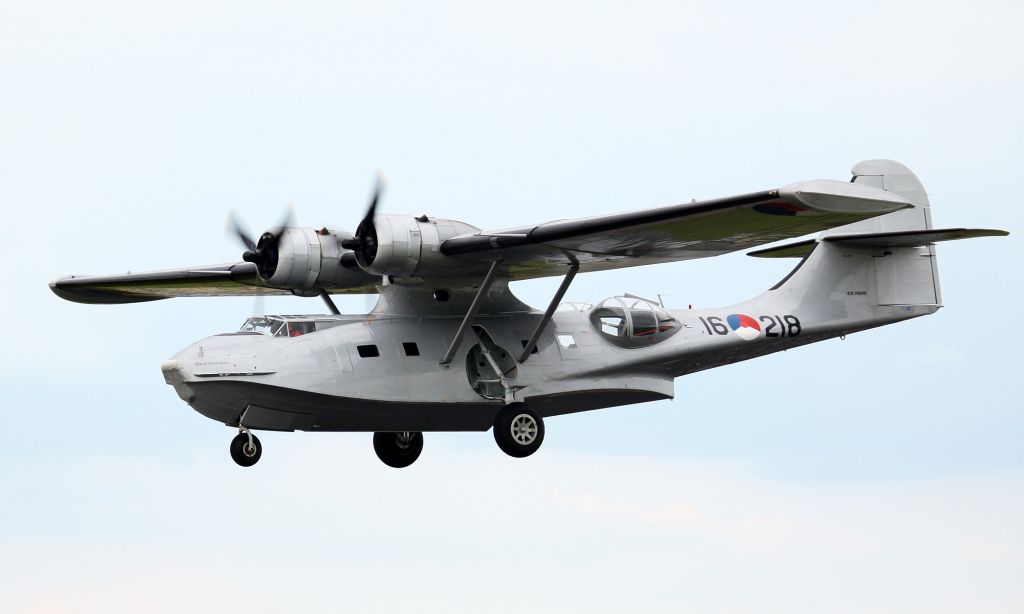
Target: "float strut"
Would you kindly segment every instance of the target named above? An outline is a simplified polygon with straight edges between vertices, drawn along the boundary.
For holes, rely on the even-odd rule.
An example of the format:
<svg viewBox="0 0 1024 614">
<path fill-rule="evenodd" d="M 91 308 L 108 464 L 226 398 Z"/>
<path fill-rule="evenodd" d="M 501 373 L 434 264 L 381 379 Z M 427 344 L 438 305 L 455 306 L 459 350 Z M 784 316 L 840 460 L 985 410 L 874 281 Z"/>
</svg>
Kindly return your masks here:
<svg viewBox="0 0 1024 614">
<path fill-rule="evenodd" d="M 332 299 L 328 293 L 325 289 L 320 289 L 320 296 L 331 313 L 339 316 L 340 312 Z"/>
<path fill-rule="evenodd" d="M 249 408 L 248 404 L 245 409 L 242 413 L 239 418 L 238 423 L 239 432 L 244 433 L 247 437 L 249 446 L 254 446 L 253 436 L 249 428 L 244 425 L 245 417 Z"/>
</svg>

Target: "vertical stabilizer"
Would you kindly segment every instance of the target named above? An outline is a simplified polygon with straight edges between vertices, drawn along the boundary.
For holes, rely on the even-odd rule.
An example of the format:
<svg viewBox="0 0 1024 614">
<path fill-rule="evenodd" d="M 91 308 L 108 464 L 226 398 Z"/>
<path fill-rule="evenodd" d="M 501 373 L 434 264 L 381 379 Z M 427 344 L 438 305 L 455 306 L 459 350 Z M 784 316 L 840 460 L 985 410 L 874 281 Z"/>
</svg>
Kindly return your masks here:
<svg viewBox="0 0 1024 614">
<path fill-rule="evenodd" d="M 841 311 L 858 307 L 873 313 L 868 318 L 873 318 L 893 307 L 942 306 L 934 244 L 930 241 L 881 241 L 876 237 L 895 234 L 912 235 L 932 228 L 929 198 L 917 177 L 901 163 L 889 160 L 869 160 L 857 164 L 852 168 L 853 182 L 897 194 L 911 202 L 913 207 L 825 231 L 820 234 L 812 253 L 807 256 L 804 266 L 793 272 L 780 289 L 799 296 L 806 305 L 820 301 L 822 306 L 842 304 Z M 911 308 L 904 313 L 918 313 Z"/>
<path fill-rule="evenodd" d="M 933 229 L 929 198 L 920 180 L 903 164 L 890 160 L 868 160 L 856 164 L 852 169 L 854 183 L 870 186 L 900 195 L 912 203 L 914 207 L 822 232 L 821 237 Z M 942 305 L 934 244 L 918 247 L 893 247 L 873 256 L 875 297 L 879 305 Z"/>
</svg>

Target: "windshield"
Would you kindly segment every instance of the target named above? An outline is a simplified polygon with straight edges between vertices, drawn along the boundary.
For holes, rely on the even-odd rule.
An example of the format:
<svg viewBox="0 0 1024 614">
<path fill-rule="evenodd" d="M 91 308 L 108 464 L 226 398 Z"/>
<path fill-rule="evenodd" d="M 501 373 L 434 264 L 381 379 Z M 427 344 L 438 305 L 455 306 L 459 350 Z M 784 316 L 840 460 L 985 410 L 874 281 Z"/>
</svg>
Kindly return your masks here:
<svg viewBox="0 0 1024 614">
<path fill-rule="evenodd" d="M 272 321 L 268 318 L 264 316 L 255 316 L 247 319 L 240 328 L 240 332 L 254 332 L 267 335 L 272 334 Z"/>
<path fill-rule="evenodd" d="M 254 316 L 247 319 L 239 330 L 242 332 L 251 332 L 271 336 L 284 336 L 286 329 L 286 321 L 270 316 Z"/>
<path fill-rule="evenodd" d="M 295 316 L 254 316 L 247 319 L 240 328 L 238 332 L 249 333 L 256 333 L 269 336 L 280 337 L 296 337 L 317 331 L 317 324 L 313 321 L 295 319 Z"/>
</svg>

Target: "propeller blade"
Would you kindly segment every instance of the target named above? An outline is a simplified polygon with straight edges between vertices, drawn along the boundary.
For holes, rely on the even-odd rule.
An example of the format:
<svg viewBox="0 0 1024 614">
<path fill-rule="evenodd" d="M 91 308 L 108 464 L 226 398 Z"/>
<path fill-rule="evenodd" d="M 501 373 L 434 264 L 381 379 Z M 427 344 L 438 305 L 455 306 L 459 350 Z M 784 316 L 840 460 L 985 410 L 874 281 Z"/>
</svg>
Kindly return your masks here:
<svg viewBox="0 0 1024 614">
<path fill-rule="evenodd" d="M 362 221 L 362 223 L 368 223 L 372 225 L 378 203 L 387 184 L 387 180 L 382 173 L 378 170 L 374 191 L 367 212 Z"/>
<path fill-rule="evenodd" d="M 256 251 L 256 243 L 251 239 L 249 234 L 243 227 L 236 215 L 234 211 L 230 211 L 228 221 L 229 231 L 236 235 L 246 248 L 249 251 Z"/>
<path fill-rule="evenodd" d="M 378 171 L 375 185 L 366 214 L 357 227 L 354 237 L 340 242 L 343 248 L 351 250 L 359 255 L 364 263 L 371 262 L 376 254 L 376 231 L 374 221 L 377 208 L 387 184 L 387 181 L 383 174 Z"/>
<path fill-rule="evenodd" d="M 267 231 L 276 238 L 278 238 L 283 230 L 294 225 L 295 215 L 295 208 L 293 202 L 288 202 L 283 216 L 276 226 Z"/>
</svg>

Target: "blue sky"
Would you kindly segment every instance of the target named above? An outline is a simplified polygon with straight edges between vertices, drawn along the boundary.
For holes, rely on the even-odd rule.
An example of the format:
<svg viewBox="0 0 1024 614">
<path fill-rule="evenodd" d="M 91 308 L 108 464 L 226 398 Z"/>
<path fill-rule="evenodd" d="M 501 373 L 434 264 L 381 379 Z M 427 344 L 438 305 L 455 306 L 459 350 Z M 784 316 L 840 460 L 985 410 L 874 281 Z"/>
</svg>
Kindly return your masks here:
<svg viewBox="0 0 1024 614">
<path fill-rule="evenodd" d="M 7 288 L 0 308 L 8 341 L 0 358 L 4 426 L 0 434 L 0 601 L 12 612 L 214 611 L 244 603 L 256 611 L 500 611 L 897 612 L 1022 611 L 1024 562 L 1024 420 L 1015 391 L 1022 332 L 1014 323 L 1022 299 L 1019 174 L 1023 146 L 1024 9 L 1017 3 L 865 2 L 833 8 L 815 2 L 524 3 L 498 8 L 472 3 L 104 3 L 0 4 L 0 201 L 7 219 Z M 53 297 L 46 282 L 66 273 L 109 273 L 234 260 L 241 250 L 224 231 L 228 210 L 237 210 L 253 231 L 272 224 L 293 201 L 301 223 L 352 229 L 362 214 L 376 168 L 391 179 L 384 210 L 451 217 L 489 229 L 743 193 L 805 179 L 846 179 L 852 163 L 872 157 L 898 158 L 918 174 L 931 195 L 936 226 L 1008 228 L 1012 237 L 945 244 L 938 248 L 945 306 L 938 315 L 676 380 L 676 400 L 551 419 L 543 451 L 521 462 L 502 456 L 489 434 L 428 434 L 422 458 L 407 471 L 393 471 L 376 460 L 366 434 L 266 434 L 261 464 L 244 472 L 226 454 L 231 431 L 192 412 L 162 382 L 159 363 L 197 338 L 237 327 L 253 308 L 251 299 L 194 299 L 115 307 L 75 305 Z M 735 256 L 577 277 L 567 298 L 594 301 L 619 293 L 666 294 L 670 305 L 725 305 L 759 293 L 783 276 L 790 264 Z M 538 280 L 513 287 L 529 304 L 544 305 L 558 280 Z M 267 299 L 268 312 L 321 311 L 316 300 Z M 363 310 L 368 302 L 358 297 L 340 301 L 346 310 Z"/>
</svg>

